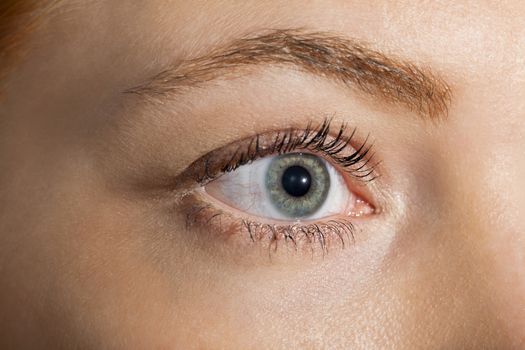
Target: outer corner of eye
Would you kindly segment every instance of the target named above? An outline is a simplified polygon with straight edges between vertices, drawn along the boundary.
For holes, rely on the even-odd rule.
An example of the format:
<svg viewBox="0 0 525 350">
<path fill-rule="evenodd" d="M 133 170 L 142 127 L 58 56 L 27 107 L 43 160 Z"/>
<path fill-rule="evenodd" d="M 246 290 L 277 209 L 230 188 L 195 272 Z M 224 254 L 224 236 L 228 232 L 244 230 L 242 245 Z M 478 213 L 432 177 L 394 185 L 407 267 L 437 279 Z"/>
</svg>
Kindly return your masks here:
<svg viewBox="0 0 525 350">
<path fill-rule="evenodd" d="M 361 196 L 350 189 L 348 176 L 340 171 L 334 166 L 323 158 L 310 153 L 289 153 L 280 155 L 269 156 L 255 161 L 223 175 L 204 186 L 204 190 L 207 195 L 238 212 L 272 221 L 308 221 L 338 216 L 357 217 L 363 217 L 374 214 L 375 207 Z"/>
</svg>

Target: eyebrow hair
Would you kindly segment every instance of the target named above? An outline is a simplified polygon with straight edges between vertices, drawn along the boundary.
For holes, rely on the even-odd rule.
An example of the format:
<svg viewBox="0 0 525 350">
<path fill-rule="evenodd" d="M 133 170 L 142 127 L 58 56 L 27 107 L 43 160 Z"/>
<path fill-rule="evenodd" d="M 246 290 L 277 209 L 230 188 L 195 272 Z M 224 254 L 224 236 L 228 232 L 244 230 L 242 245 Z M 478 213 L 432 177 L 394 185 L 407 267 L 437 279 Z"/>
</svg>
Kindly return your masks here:
<svg viewBox="0 0 525 350">
<path fill-rule="evenodd" d="M 196 58 L 180 61 L 159 73 L 142 85 L 127 90 L 124 92 L 154 97 L 173 93 L 177 94 L 186 88 L 191 88 L 216 79 L 244 73 L 246 68 L 255 65 L 290 65 L 304 71 L 335 80 L 344 84 L 390 103 L 402 105 L 420 115 L 434 119 L 447 115 L 451 97 L 451 89 L 446 82 L 427 68 L 419 68 L 415 64 L 392 57 L 371 49 L 360 43 L 334 34 L 323 32 L 310 32 L 288 29 L 290 30 L 274 30 L 264 33 L 240 38 L 224 46 L 218 47 L 206 54 Z"/>
</svg>

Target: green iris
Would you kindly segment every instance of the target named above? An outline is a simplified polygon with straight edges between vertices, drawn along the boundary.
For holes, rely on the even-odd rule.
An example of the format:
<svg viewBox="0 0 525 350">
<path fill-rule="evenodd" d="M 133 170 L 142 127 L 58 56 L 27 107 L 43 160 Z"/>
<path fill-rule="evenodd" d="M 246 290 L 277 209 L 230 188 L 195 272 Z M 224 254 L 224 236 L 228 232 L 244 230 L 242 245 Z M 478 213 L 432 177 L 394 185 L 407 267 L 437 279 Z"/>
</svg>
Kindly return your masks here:
<svg viewBox="0 0 525 350">
<path fill-rule="evenodd" d="M 278 156 L 273 159 L 270 164 L 266 174 L 266 187 L 269 193 L 270 199 L 274 207 L 281 213 L 287 217 L 294 218 L 300 218 L 308 216 L 314 213 L 322 206 L 326 199 L 330 186 L 330 176 L 323 160 L 316 156 L 310 154 L 296 153 L 291 153 Z"/>
</svg>

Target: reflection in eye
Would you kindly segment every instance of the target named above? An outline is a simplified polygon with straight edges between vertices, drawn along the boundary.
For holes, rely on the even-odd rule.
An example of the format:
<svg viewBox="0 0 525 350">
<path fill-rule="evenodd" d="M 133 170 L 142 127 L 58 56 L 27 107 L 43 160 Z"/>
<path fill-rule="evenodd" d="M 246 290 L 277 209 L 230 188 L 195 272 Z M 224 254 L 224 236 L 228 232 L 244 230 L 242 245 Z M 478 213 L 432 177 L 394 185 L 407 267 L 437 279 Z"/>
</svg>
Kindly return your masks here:
<svg viewBox="0 0 525 350">
<path fill-rule="evenodd" d="M 236 170 L 217 179 L 206 186 L 206 192 L 217 199 L 234 208 L 254 215 L 272 220 L 312 220 L 342 213 L 349 205 L 354 196 L 349 191 L 341 174 L 331 165 L 320 157 L 306 153 L 292 153 L 267 157 L 241 167 Z"/>
</svg>

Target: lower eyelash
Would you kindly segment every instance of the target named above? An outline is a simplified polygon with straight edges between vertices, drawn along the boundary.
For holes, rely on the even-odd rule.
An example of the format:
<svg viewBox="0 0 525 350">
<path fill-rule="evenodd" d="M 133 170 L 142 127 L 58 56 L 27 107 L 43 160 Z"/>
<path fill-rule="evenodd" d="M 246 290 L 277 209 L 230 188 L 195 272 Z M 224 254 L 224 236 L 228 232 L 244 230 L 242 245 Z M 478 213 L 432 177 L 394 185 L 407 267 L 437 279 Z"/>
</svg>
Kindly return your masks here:
<svg viewBox="0 0 525 350">
<path fill-rule="evenodd" d="M 278 249 L 281 243 L 292 246 L 295 251 L 307 249 L 314 253 L 315 249 L 320 249 L 323 255 L 327 254 L 331 248 L 336 247 L 343 249 L 350 243 L 354 242 L 355 227 L 350 221 L 342 219 L 332 219 L 315 223 L 273 224 L 238 218 L 227 212 L 215 207 L 211 204 L 203 202 L 191 194 L 191 198 L 186 199 L 192 204 L 187 205 L 186 224 L 188 230 L 194 225 L 211 232 L 216 236 L 227 238 L 234 236 L 244 235 L 247 242 L 266 244 L 270 254 Z"/>
<path fill-rule="evenodd" d="M 248 233 L 250 238 L 253 242 L 257 241 L 261 241 L 269 238 L 271 244 L 276 248 L 279 241 L 284 241 L 288 243 L 292 243 L 296 249 L 299 242 L 305 241 L 314 247 L 317 243 L 324 253 L 328 253 L 328 244 L 331 243 L 333 238 L 337 237 L 340 243 L 341 248 L 345 249 L 345 242 L 348 240 L 354 240 L 354 227 L 349 221 L 343 220 L 331 220 L 327 222 L 320 223 L 283 225 L 268 224 L 264 224 L 253 221 L 242 220 L 242 223 Z"/>
</svg>

